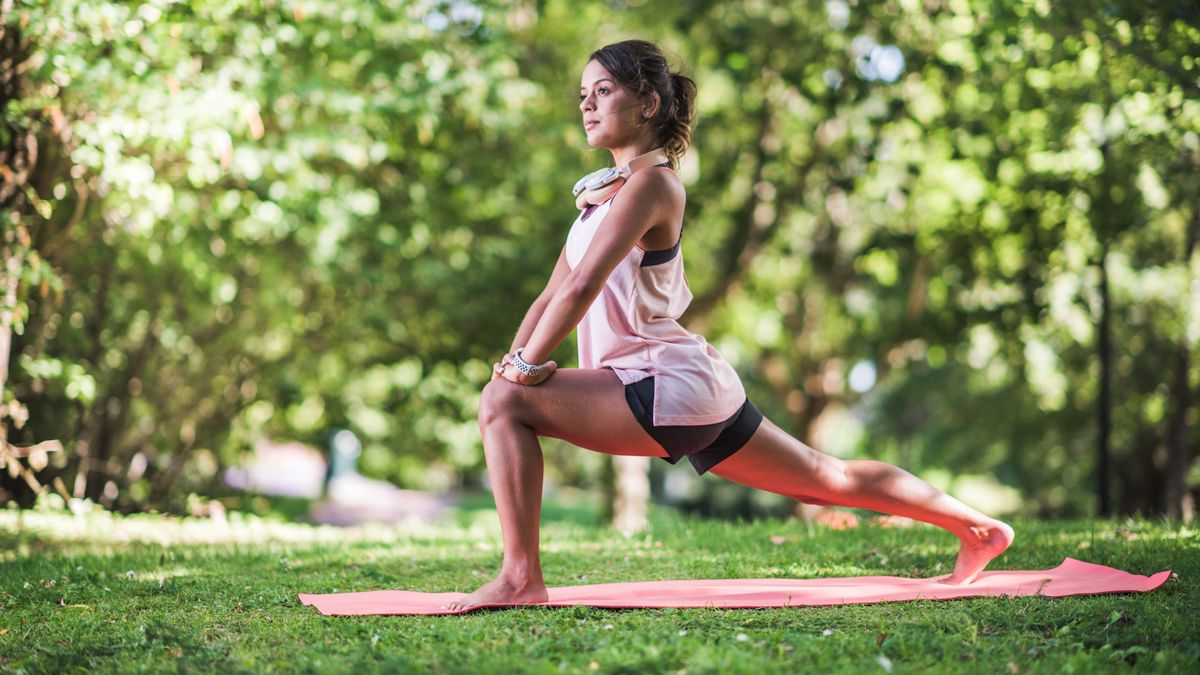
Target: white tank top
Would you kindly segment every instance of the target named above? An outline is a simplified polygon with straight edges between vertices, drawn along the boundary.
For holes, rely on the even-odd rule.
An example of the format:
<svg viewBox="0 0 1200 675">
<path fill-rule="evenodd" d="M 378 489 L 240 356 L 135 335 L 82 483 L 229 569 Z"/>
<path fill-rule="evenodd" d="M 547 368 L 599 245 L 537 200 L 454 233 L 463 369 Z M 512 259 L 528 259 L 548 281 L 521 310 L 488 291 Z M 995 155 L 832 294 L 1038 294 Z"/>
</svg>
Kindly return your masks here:
<svg viewBox="0 0 1200 675">
<path fill-rule="evenodd" d="M 693 298 L 686 280 L 679 242 L 670 250 L 646 251 L 635 245 L 613 271 L 576 329 L 580 368 L 611 368 L 625 385 L 655 376 L 653 424 L 691 426 L 719 423 L 736 413 L 747 397 L 736 370 L 702 336 L 687 331 L 677 321 Z M 570 229 L 566 244 L 566 260 L 573 270 L 582 259 L 619 192 L 604 203 L 581 212 Z"/>
</svg>

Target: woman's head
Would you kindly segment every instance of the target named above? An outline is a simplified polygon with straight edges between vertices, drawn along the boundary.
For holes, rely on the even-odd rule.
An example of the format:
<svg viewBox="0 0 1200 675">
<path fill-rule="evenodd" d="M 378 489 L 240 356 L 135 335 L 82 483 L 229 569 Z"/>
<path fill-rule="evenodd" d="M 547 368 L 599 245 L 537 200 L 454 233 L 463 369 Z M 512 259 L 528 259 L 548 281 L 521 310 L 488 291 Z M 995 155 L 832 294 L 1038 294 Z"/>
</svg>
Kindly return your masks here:
<svg viewBox="0 0 1200 675">
<path fill-rule="evenodd" d="M 695 82 L 680 73 L 671 73 L 665 57 L 653 43 L 640 40 L 630 40 L 603 46 L 591 54 L 581 84 L 581 104 L 589 143 L 606 147 L 644 137 L 652 148 L 662 146 L 675 165 L 690 143 L 696 92 Z M 616 84 L 617 90 L 604 90 L 608 84 Z M 587 126 L 590 120 L 597 120 L 599 124 Z"/>
</svg>

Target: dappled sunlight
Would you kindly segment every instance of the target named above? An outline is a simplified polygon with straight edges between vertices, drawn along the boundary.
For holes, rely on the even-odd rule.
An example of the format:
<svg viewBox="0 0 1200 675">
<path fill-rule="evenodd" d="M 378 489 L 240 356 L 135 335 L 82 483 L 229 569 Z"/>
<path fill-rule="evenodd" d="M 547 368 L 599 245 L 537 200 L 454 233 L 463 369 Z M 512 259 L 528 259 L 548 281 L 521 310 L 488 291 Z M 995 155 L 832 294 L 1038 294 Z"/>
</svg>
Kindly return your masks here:
<svg viewBox="0 0 1200 675">
<path fill-rule="evenodd" d="M 1183 527 L 1176 531 L 1170 531 L 1162 532 L 1160 536 L 1164 539 L 1171 539 L 1188 540 L 1196 546 L 1200 546 L 1200 530 L 1191 529 L 1187 527 Z"/>
<path fill-rule="evenodd" d="M 224 521 L 209 518 L 155 514 L 122 515 L 84 504 L 74 512 L 63 510 L 0 510 L 0 535 L 14 536 L 16 540 L 11 550 L 0 551 L 0 560 L 10 560 L 32 555 L 44 544 L 91 544 L 111 547 L 129 544 L 154 544 L 164 546 L 202 544 L 266 544 L 270 543 L 339 545 L 356 543 L 405 544 L 453 539 L 477 538 L 489 532 L 486 525 L 480 524 L 464 529 L 442 523 L 413 520 L 393 525 L 370 523 L 346 528 L 269 520 L 250 514 L 231 512 Z"/>
<path fill-rule="evenodd" d="M 471 558 L 479 554 L 495 555 L 502 552 L 502 534 L 497 513 L 490 508 L 461 512 L 448 523 L 414 519 L 392 525 L 371 522 L 351 527 L 341 527 L 283 521 L 240 512 L 229 512 L 223 520 L 208 517 L 178 516 L 152 513 L 124 515 L 105 510 L 90 502 L 73 500 L 71 509 L 65 508 L 61 499 L 48 499 L 36 510 L 0 509 L 0 540 L 11 540 L 11 545 L 0 551 L 0 561 L 11 561 L 66 548 L 85 549 L 94 554 L 111 556 L 131 545 L 177 546 L 182 545 L 297 545 L 331 547 L 360 544 L 376 544 L 386 548 L 363 550 L 359 559 L 370 562 L 400 559 Z M 649 559 L 665 558 L 671 547 L 647 533 L 628 535 L 604 525 L 593 527 L 571 522 L 543 522 L 543 551 L 550 554 L 610 553 Z M 669 521 L 677 517 L 673 514 L 655 527 L 670 528 Z"/>
<path fill-rule="evenodd" d="M 132 571 L 127 572 L 125 577 L 134 581 L 149 582 L 154 582 L 159 584 L 163 584 L 165 580 L 189 576 L 197 573 L 204 574 L 204 572 L 195 572 L 190 568 L 177 567 L 169 570 L 159 570 L 138 572 Z"/>
</svg>

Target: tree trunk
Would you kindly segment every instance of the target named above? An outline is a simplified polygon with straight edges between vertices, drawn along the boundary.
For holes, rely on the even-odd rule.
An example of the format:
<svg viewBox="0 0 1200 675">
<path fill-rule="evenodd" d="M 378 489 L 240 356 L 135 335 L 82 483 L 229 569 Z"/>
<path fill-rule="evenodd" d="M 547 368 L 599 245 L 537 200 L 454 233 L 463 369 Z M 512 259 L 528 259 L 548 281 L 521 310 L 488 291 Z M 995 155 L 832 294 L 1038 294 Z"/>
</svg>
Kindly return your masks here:
<svg viewBox="0 0 1200 675">
<path fill-rule="evenodd" d="M 33 133 L 27 129 L 2 120 L 8 119 L 8 105 L 18 99 L 23 90 L 22 68 L 29 56 L 28 45 L 23 42 L 18 26 L 12 20 L 13 2 L 4 0 L 0 4 L 0 123 L 5 127 L 0 136 L 8 142 L 0 144 L 0 256 L 0 296 L 4 310 L 0 308 L 0 447 L 7 448 L 9 440 L 9 419 L 15 420 L 18 428 L 23 415 L 20 402 L 6 394 L 13 337 L 13 327 L 16 321 L 18 280 L 25 256 L 23 252 L 29 248 L 29 234 L 21 217 L 25 204 L 24 189 L 29 180 L 30 172 L 37 159 L 37 143 Z M 0 495 L 7 499 L 13 490 L 23 490 L 20 483 L 5 470 L 7 462 L 0 462 Z"/>
<path fill-rule="evenodd" d="M 1110 316 L 1111 311 L 1107 269 L 1107 245 L 1103 243 L 1099 261 L 1100 280 L 1099 287 L 1102 303 L 1099 324 L 1098 354 L 1100 363 L 1100 388 L 1098 408 L 1099 435 L 1098 442 L 1097 473 L 1098 514 L 1103 517 L 1111 514 L 1110 476 L 1111 394 L 1110 390 L 1112 366 Z"/>
<path fill-rule="evenodd" d="M 1188 444 L 1188 431 L 1186 422 L 1192 403 L 1189 382 L 1190 360 L 1186 344 L 1177 346 L 1177 363 L 1171 387 L 1175 405 L 1169 424 L 1167 440 L 1166 491 L 1166 514 L 1168 518 L 1178 520 L 1189 520 L 1192 514 L 1186 504 L 1188 493 L 1187 479 L 1191 462 L 1192 454 Z"/>
<path fill-rule="evenodd" d="M 614 527 L 624 532 L 640 532 L 648 526 L 648 508 L 650 493 L 650 484 L 649 475 L 651 458 L 638 456 L 612 456 L 613 480 L 611 522 Z"/>
<path fill-rule="evenodd" d="M 0 279 L 0 294 L 3 298 L 2 307 L 7 308 L 0 311 L 0 444 L 7 442 L 6 409 L 6 398 L 3 393 L 7 384 L 18 276 L 21 260 L 18 251 L 16 224 L 8 221 L 10 217 L 19 213 L 16 208 L 21 200 L 21 184 L 27 175 L 28 154 L 19 144 L 26 136 L 22 130 L 6 126 L 5 135 L 11 139 L 9 147 L 0 147 L 0 209 L 0 216 L 4 222 L 0 222 L 0 263 L 3 275 Z M 0 4 L 0 50 L 4 55 L 0 60 L 0 112 L 4 112 L 10 101 L 15 100 L 18 90 L 18 67 L 23 59 L 18 58 L 19 35 L 15 29 L 7 26 L 12 4 L 4 2 Z"/>
<path fill-rule="evenodd" d="M 1167 435 L 1166 498 L 1166 513 L 1168 518 L 1190 521 L 1194 516 L 1187 481 L 1193 454 L 1189 445 L 1187 420 L 1193 403 L 1190 381 L 1191 358 L 1186 336 L 1182 336 L 1176 348 L 1176 366 L 1171 386 L 1172 397 L 1174 404 Z M 1183 258 L 1185 266 L 1189 264 L 1194 254 L 1200 232 L 1200 205 L 1193 209 L 1192 222 L 1188 232 Z"/>
<path fill-rule="evenodd" d="M 5 238 L 0 249 L 0 262 L 3 266 L 3 286 L 0 291 L 3 297 L 4 310 L 0 310 L 0 447 L 7 443 L 7 424 L 4 420 L 10 416 L 7 397 L 3 393 L 7 385 L 12 337 L 12 330 L 16 300 L 17 282 L 20 269 L 21 259 L 16 249 L 16 243 L 7 240 L 12 231 L 5 231 Z"/>
</svg>

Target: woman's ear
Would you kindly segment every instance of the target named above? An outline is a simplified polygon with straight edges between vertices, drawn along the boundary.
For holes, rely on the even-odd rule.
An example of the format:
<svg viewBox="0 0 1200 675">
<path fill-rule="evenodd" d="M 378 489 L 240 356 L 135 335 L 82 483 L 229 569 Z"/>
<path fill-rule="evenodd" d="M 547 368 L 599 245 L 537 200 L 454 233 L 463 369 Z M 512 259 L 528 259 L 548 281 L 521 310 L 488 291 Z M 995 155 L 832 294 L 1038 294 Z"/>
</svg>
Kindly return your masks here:
<svg viewBox="0 0 1200 675">
<path fill-rule="evenodd" d="M 661 99 L 657 91 L 652 91 L 649 95 L 651 99 L 648 104 L 643 110 L 643 117 L 646 119 L 650 119 L 656 116 L 658 113 L 661 102 Z"/>
</svg>

